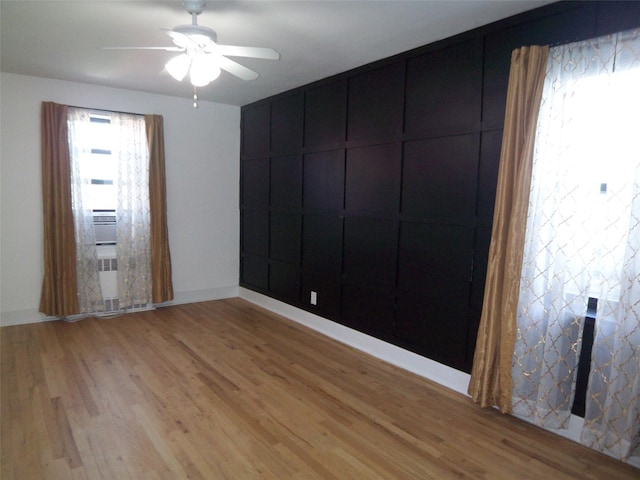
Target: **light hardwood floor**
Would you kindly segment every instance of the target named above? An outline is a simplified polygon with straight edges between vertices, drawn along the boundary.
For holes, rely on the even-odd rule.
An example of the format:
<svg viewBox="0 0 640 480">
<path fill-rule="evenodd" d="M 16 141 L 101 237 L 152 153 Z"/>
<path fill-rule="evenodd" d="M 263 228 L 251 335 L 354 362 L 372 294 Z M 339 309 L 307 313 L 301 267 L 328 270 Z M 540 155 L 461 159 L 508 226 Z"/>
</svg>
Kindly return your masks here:
<svg viewBox="0 0 640 480">
<path fill-rule="evenodd" d="M 640 478 L 639 470 L 490 409 L 480 409 L 464 396 L 382 362 L 237 298 L 171 307 L 109 319 L 87 319 L 77 323 L 52 322 L 2 328 L 1 471 L 2 480 L 69 479 L 368 479 L 549 479 L 574 478 L 621 479 Z"/>
</svg>

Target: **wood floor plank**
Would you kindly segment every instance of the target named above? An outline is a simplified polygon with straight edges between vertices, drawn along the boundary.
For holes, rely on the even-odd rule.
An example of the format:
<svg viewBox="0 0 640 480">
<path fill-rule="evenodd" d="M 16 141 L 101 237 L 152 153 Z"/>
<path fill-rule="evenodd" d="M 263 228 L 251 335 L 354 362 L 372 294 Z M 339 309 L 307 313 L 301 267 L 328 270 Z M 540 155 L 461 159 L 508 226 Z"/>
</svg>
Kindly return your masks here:
<svg viewBox="0 0 640 480">
<path fill-rule="evenodd" d="M 491 409 L 480 409 L 466 397 L 355 350 L 238 298 L 170 307 L 105 319 L 88 319 L 75 323 L 53 322 L 0 328 L 1 352 L 1 434 L 0 473 L 3 480 L 279 479 L 532 479 L 640 479 L 639 470 Z"/>
</svg>

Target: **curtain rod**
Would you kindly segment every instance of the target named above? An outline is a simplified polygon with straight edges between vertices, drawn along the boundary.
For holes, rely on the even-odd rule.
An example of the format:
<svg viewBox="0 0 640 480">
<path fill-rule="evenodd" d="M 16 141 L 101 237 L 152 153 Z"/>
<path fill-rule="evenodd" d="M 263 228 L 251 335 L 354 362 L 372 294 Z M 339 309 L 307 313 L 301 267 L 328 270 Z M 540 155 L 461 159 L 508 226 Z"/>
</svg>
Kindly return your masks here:
<svg viewBox="0 0 640 480">
<path fill-rule="evenodd" d="M 140 116 L 144 116 L 147 114 L 143 114 L 134 112 L 130 112 L 114 110 L 104 109 L 100 108 L 84 107 L 72 105 L 66 105 L 70 108 L 74 108 L 88 110 L 98 112 L 103 112 L 114 113 L 132 115 Z"/>
</svg>

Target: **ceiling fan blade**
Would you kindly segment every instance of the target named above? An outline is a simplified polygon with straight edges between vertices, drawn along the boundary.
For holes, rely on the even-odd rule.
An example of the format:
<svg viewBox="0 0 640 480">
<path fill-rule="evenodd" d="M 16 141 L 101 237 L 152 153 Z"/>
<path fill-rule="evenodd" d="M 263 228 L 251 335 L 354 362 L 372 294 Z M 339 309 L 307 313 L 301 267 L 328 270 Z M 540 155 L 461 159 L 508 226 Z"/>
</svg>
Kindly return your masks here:
<svg viewBox="0 0 640 480">
<path fill-rule="evenodd" d="M 280 60 L 280 54 L 271 48 L 257 47 L 250 47 L 226 45 L 216 45 L 215 50 L 216 53 L 222 55 L 240 57 L 248 57 L 261 59 Z"/>
<path fill-rule="evenodd" d="M 190 47 L 197 47 L 197 44 L 188 36 L 182 33 L 172 30 L 163 28 L 161 30 L 171 37 L 175 45 L 183 49 Z"/>
<path fill-rule="evenodd" d="M 172 47 L 102 47 L 102 49 L 107 50 L 161 50 L 175 52 L 181 52 L 186 49 L 175 46 Z"/>
<path fill-rule="evenodd" d="M 231 60 L 224 57 L 219 57 L 218 62 L 219 67 L 225 70 L 235 76 L 245 81 L 254 80 L 260 77 L 258 73 Z"/>
</svg>

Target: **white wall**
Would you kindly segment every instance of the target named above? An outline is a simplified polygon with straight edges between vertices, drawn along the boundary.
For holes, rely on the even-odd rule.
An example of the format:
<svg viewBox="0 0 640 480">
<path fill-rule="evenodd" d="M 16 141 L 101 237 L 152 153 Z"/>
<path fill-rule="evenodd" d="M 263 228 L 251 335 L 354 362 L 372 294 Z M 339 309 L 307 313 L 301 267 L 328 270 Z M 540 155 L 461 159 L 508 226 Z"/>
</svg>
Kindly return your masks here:
<svg viewBox="0 0 640 480">
<path fill-rule="evenodd" d="M 204 102 L 195 110 L 189 98 L 178 98 L 70 82 L 2 73 L 0 77 L 0 325 L 39 321 L 47 319 L 37 312 L 43 273 L 42 206 L 40 157 L 40 109 L 42 100 L 77 106 L 140 113 L 162 114 L 164 118 L 169 236 L 173 266 L 174 304 L 236 296 L 238 287 L 239 255 L 239 173 L 240 107 Z"/>
</svg>

